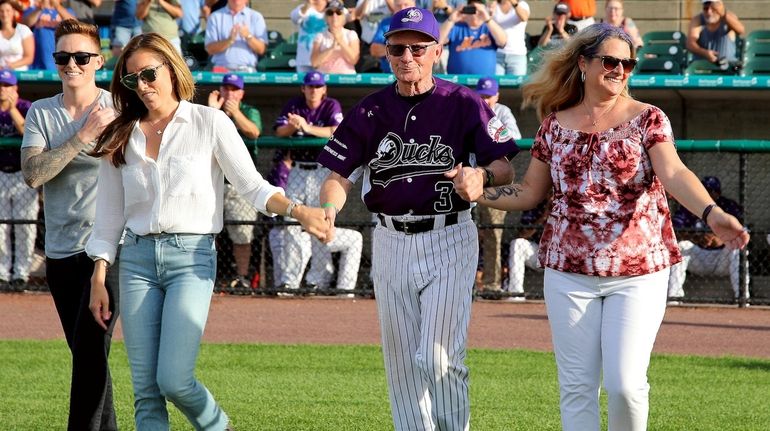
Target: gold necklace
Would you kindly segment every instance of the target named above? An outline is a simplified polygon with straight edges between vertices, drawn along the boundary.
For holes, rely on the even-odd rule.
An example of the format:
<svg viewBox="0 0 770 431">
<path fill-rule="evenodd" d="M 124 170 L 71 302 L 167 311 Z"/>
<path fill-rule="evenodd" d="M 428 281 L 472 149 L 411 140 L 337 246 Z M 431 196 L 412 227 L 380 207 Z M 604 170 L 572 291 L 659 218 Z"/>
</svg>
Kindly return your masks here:
<svg viewBox="0 0 770 431">
<path fill-rule="evenodd" d="M 603 117 L 610 111 L 613 109 L 617 102 L 617 98 L 616 98 L 610 107 L 605 110 L 602 114 L 595 118 L 593 117 L 591 109 L 590 109 L 585 101 L 585 99 L 583 103 L 587 111 L 588 115 L 593 127 L 597 126 L 599 120 Z"/>
</svg>

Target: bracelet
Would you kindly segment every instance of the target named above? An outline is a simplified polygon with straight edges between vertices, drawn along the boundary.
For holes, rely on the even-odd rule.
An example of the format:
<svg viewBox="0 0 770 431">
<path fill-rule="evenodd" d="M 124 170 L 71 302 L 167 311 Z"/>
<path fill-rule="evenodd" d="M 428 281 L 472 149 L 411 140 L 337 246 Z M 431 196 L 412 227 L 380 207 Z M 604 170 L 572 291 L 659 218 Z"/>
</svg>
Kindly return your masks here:
<svg viewBox="0 0 770 431">
<path fill-rule="evenodd" d="M 493 186 L 495 181 L 494 174 L 492 170 L 486 168 L 482 168 L 485 174 L 484 187 L 489 187 Z"/>
<path fill-rule="evenodd" d="M 298 202 L 290 201 L 287 207 L 286 211 L 284 215 L 287 217 L 292 217 L 292 211 L 300 204 L 296 203 Z"/>
<path fill-rule="evenodd" d="M 703 210 L 703 212 L 701 218 L 703 222 L 707 225 L 707 219 L 710 213 L 717 205 L 718 204 L 713 203 L 709 205 Z"/>
<path fill-rule="evenodd" d="M 326 202 L 328 203 L 325 203 L 320 207 L 325 208 L 334 208 L 335 212 L 335 214 L 337 214 L 339 210 L 337 209 L 336 205 L 330 202 Z"/>
</svg>

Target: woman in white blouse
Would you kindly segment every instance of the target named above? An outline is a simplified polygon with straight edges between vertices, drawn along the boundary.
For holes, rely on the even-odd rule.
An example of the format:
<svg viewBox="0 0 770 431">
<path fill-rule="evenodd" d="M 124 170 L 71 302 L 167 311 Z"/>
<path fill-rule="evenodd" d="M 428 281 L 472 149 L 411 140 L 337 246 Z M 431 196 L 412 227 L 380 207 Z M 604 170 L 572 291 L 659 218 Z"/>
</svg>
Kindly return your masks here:
<svg viewBox="0 0 770 431">
<path fill-rule="evenodd" d="M 33 62 L 35 45 L 32 31 L 28 26 L 15 22 L 16 10 L 13 8 L 11 0 L 0 0 L 0 69 L 12 69 L 22 71 L 28 70 L 28 66 Z"/>
<path fill-rule="evenodd" d="M 209 308 L 216 271 L 215 235 L 223 228 L 223 193 L 225 176 L 245 199 L 262 212 L 289 215 L 298 220 L 308 232 L 323 239 L 329 226 L 322 209 L 297 205 L 285 198 L 282 189 L 273 187 L 258 174 L 232 121 L 220 110 L 190 103 L 194 92 L 194 84 L 189 69 L 171 43 L 155 32 L 134 37 L 119 56 L 111 85 L 114 103 L 120 114 L 100 135 L 94 154 L 101 157 L 94 229 L 86 247 L 87 253 L 96 261 L 91 290 L 91 310 L 98 323 L 104 324 L 109 300 L 103 284 L 108 265 L 114 261 L 121 235 L 126 230 L 120 254 L 119 280 L 125 287 L 120 296 L 123 331 L 134 387 L 136 429 L 169 429 L 165 399 L 173 402 L 197 429 L 222 431 L 228 425 L 228 418 L 205 387 L 194 377 L 194 369 Z"/>
</svg>

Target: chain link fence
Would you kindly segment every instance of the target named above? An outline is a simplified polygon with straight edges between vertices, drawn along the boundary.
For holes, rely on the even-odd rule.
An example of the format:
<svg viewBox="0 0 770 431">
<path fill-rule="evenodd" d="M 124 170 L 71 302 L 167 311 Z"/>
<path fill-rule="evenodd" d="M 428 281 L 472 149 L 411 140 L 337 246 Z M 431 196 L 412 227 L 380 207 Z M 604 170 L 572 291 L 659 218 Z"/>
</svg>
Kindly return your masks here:
<svg viewBox="0 0 770 431">
<path fill-rule="evenodd" d="M 225 207 L 225 228 L 217 237 L 218 260 L 216 292 L 239 295 L 326 295 L 372 297 L 371 268 L 371 233 L 376 221 L 360 201 L 360 183 L 350 193 L 346 208 L 338 217 L 337 242 L 325 246 L 304 233 L 295 221 L 278 216 L 273 218 L 258 214 L 233 191 L 228 188 Z M 766 192 L 770 183 L 770 153 L 684 151 L 680 153 L 686 164 L 700 177 L 711 176 L 719 179 L 721 196 L 735 201 L 742 210 L 743 221 L 750 228 L 752 239 L 745 251 L 734 252 L 708 244 L 702 239 L 706 231 L 699 223 L 676 228 L 686 263 L 673 269 L 669 293 L 670 301 L 687 303 L 770 304 L 770 197 Z M 478 208 L 473 212 L 480 234 L 480 257 L 476 287 L 478 296 L 488 299 L 515 300 L 542 298 L 543 271 L 537 265 L 537 242 L 543 219 L 534 211 L 530 214 L 515 212 L 504 214 L 498 220 L 482 216 Z M 25 187 L 20 173 L 1 173 L 0 182 L 0 291 L 46 291 L 41 197 L 35 190 Z M 529 163 L 529 153 L 523 152 L 512 161 L 519 179 Z M 257 162 L 260 172 L 269 172 L 272 151 L 262 150 Z M 670 203 L 672 214 L 676 214 L 679 206 L 673 199 Z"/>
</svg>

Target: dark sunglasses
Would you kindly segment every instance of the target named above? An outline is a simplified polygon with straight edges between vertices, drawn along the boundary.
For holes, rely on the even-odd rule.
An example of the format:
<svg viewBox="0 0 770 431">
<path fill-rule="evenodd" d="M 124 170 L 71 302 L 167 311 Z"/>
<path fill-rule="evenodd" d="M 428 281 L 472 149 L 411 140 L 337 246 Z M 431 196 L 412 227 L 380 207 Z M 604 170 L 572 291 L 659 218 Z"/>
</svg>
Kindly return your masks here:
<svg viewBox="0 0 770 431">
<path fill-rule="evenodd" d="M 146 83 L 154 82 L 157 78 L 157 70 L 165 65 L 162 63 L 156 66 L 146 68 L 138 72 L 125 75 L 119 81 L 127 88 L 131 90 L 136 90 L 140 79 Z"/>
<path fill-rule="evenodd" d="M 631 73 L 637 64 L 637 59 L 628 58 L 624 59 L 620 59 L 612 56 L 599 56 L 595 55 L 593 56 L 589 56 L 589 58 L 600 58 L 603 66 L 604 70 L 608 72 L 615 70 L 619 64 L 623 64 L 622 65 L 624 73 Z"/>
<path fill-rule="evenodd" d="M 91 57 L 96 57 L 100 55 L 100 54 L 85 52 L 76 52 L 72 53 L 63 51 L 59 51 L 52 54 L 56 65 L 63 66 L 69 64 L 70 58 L 74 58 L 76 64 L 82 66 L 88 64 L 90 61 Z"/>
<path fill-rule="evenodd" d="M 345 12 L 341 9 L 330 10 L 332 9 L 325 11 L 325 15 L 328 16 L 339 15 L 343 15 L 344 13 Z"/>
<path fill-rule="evenodd" d="M 391 45 L 391 44 L 386 45 L 386 47 L 388 54 L 395 57 L 399 57 L 403 55 L 408 47 L 414 57 L 419 57 L 423 56 L 426 52 L 428 47 L 438 44 L 435 42 L 426 44 L 414 44 L 410 45 L 396 44 Z"/>
</svg>

